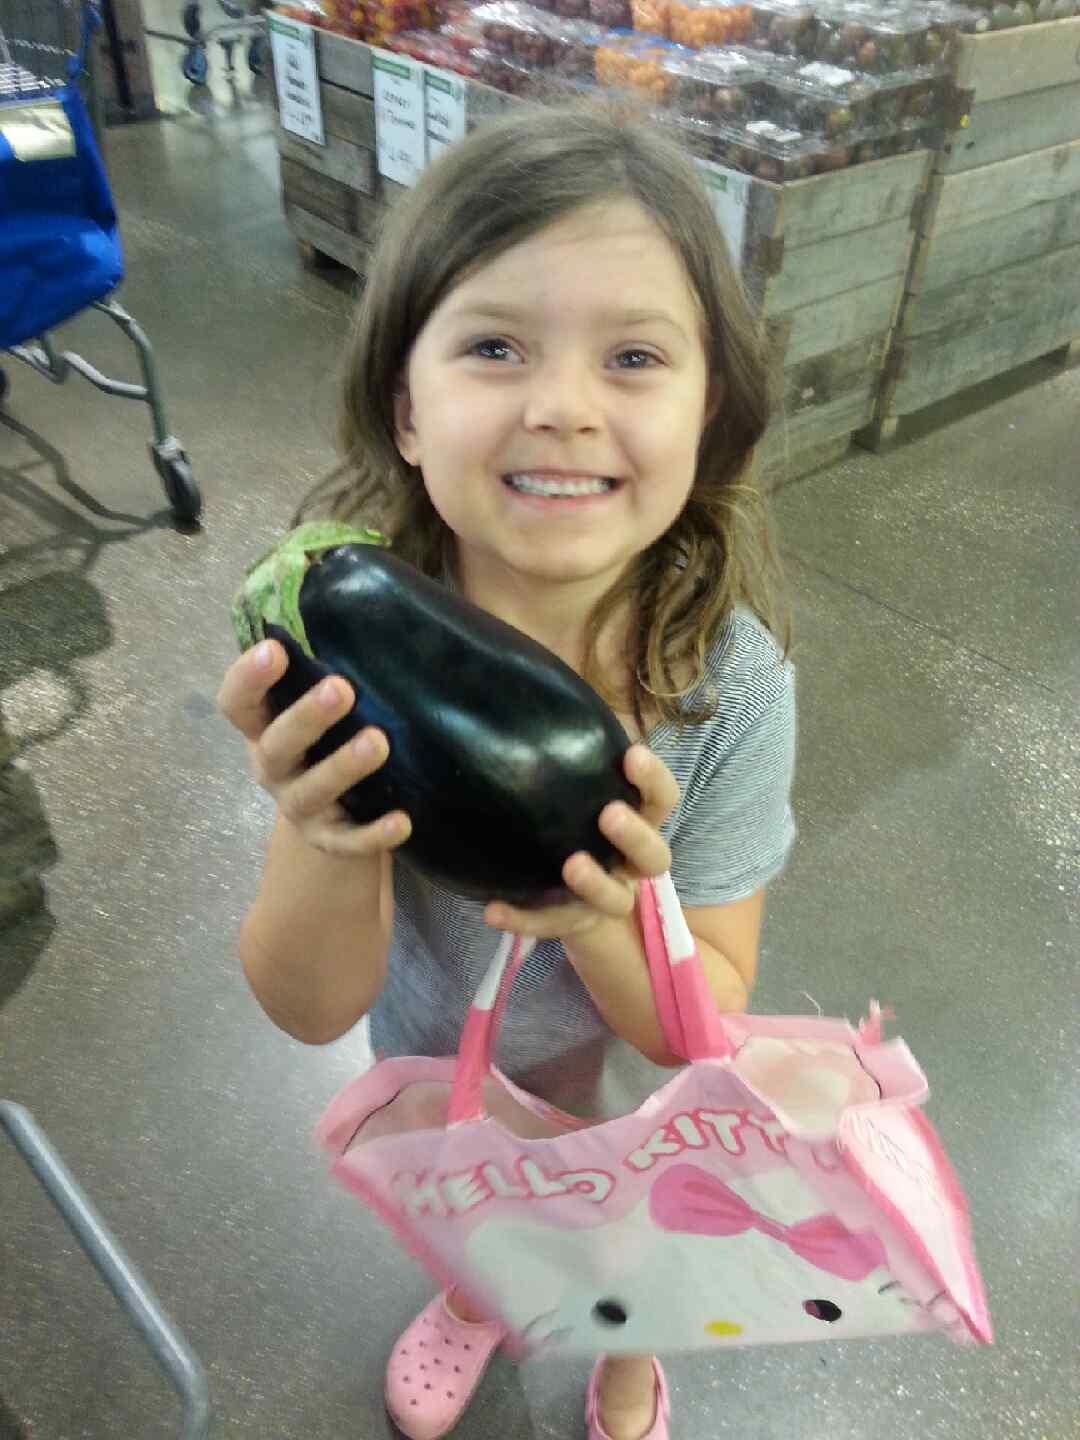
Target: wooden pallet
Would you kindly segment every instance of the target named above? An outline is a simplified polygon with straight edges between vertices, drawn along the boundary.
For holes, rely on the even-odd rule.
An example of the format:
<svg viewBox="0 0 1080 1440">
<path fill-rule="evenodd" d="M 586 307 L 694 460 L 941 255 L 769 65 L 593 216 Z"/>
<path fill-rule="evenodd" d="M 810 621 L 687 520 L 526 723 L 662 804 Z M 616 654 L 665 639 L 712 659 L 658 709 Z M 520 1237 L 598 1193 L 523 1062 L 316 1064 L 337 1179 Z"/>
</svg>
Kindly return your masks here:
<svg viewBox="0 0 1080 1440">
<path fill-rule="evenodd" d="M 955 67 L 952 127 L 934 164 L 875 416 L 858 441 L 875 450 L 904 438 L 906 418 L 931 405 L 1046 355 L 1063 360 L 1080 332 L 1080 18 L 963 39 Z"/>
</svg>

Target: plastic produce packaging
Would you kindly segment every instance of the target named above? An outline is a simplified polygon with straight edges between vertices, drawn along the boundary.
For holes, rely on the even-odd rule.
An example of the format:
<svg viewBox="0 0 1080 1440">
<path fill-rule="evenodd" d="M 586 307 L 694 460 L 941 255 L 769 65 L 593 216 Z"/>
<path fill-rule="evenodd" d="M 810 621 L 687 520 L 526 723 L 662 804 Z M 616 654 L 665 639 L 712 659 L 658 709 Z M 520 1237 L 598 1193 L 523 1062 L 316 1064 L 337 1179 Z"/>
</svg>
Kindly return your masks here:
<svg viewBox="0 0 1080 1440">
<path fill-rule="evenodd" d="M 945 41 L 945 56 L 946 60 L 957 35 L 985 33 L 990 27 L 990 20 L 987 11 L 979 8 L 977 4 L 955 4 L 950 0 L 929 0 L 921 7 L 927 16 L 931 34 L 939 34 Z M 932 64 L 932 56 L 927 58 Z"/>
<path fill-rule="evenodd" d="M 752 21 L 750 4 L 730 3 L 726 0 L 671 0 L 669 12 L 669 37 L 677 43 L 694 49 L 743 43 L 751 39 Z"/>
<path fill-rule="evenodd" d="M 355 36 L 380 46 L 387 36 L 409 31 L 434 28 L 440 23 L 442 16 L 437 0 L 320 0 L 327 15 L 327 26 Z"/>
<path fill-rule="evenodd" d="M 874 106 L 878 93 L 875 84 L 870 78 L 836 66 L 814 61 L 774 74 L 765 84 L 763 110 L 769 119 L 783 127 L 834 140 L 846 137 L 857 131 L 867 130 L 875 123 Z"/>
<path fill-rule="evenodd" d="M 814 57 L 817 47 L 817 32 L 815 7 L 804 0 L 756 0 L 751 7 L 751 45 L 756 49 L 782 56 L 800 57 L 808 60 Z"/>
<path fill-rule="evenodd" d="M 589 0 L 532 0 L 536 7 L 564 19 L 589 19 Z"/>
<path fill-rule="evenodd" d="M 753 118 L 757 87 L 765 74 L 765 69 L 740 51 L 715 49 L 692 55 L 671 55 L 660 58 L 661 68 L 669 83 L 666 87 L 666 103 L 686 116 L 719 123 L 738 124 Z"/>
<path fill-rule="evenodd" d="M 478 48 L 469 56 L 469 62 L 476 79 L 484 84 L 513 95 L 524 95 L 535 82 L 535 72 L 519 65 L 494 51 Z"/>
<path fill-rule="evenodd" d="M 454 71 L 468 78 L 475 78 L 475 70 L 469 54 L 462 54 L 459 48 L 452 43 L 449 35 L 441 31 L 431 30 L 416 30 L 388 36 L 383 47 L 394 53 L 402 54 L 448 71 Z"/>
<path fill-rule="evenodd" d="M 606 43 L 609 37 L 608 31 L 590 21 L 572 20 L 560 23 L 551 33 L 551 53 L 550 64 L 557 77 L 573 81 L 590 81 L 595 77 L 596 54 L 599 47 Z"/>
<path fill-rule="evenodd" d="M 670 0 L 631 0 L 631 9 L 634 29 L 643 33 L 666 38 L 670 37 Z"/>
<path fill-rule="evenodd" d="M 593 22 L 610 29 L 630 29 L 633 25 L 633 15 L 630 0 L 589 0 L 589 17 Z"/>
<path fill-rule="evenodd" d="M 669 101 L 673 86 L 673 78 L 665 71 L 665 62 L 670 56 L 672 48 L 659 41 L 643 36 L 626 37 L 611 35 L 606 44 L 597 47 L 595 58 L 595 79 L 604 88 L 635 92 L 658 105 L 666 105 Z"/>
<path fill-rule="evenodd" d="M 480 6 L 474 12 L 474 20 L 480 27 L 483 48 L 523 66 L 538 69 L 548 68 L 552 60 L 553 18 L 517 0 L 494 0 L 494 2 Z"/>
<path fill-rule="evenodd" d="M 758 107 L 760 115 L 782 125 L 830 140 L 847 139 L 871 132 L 889 132 L 912 127 L 924 128 L 940 121 L 941 87 L 933 77 L 900 73 L 876 78 L 817 61 L 805 65 L 781 62 L 782 68 L 773 68 L 761 87 L 762 101 Z"/>
<path fill-rule="evenodd" d="M 471 63 L 471 57 L 476 50 L 485 49 L 482 24 L 476 19 L 473 9 L 466 7 L 459 7 L 447 19 L 438 32 L 456 58 L 453 68 L 461 64 Z"/>
<path fill-rule="evenodd" d="M 916 70 L 925 63 L 930 22 L 924 11 L 895 9 L 865 0 L 865 3 L 836 3 L 820 5 L 817 16 L 816 58 L 830 64 L 872 75 L 881 75 Z"/>
<path fill-rule="evenodd" d="M 680 135 L 701 157 L 774 183 L 805 178 L 815 173 L 817 163 L 824 150 L 822 144 L 794 129 L 780 126 L 764 120 L 754 121 L 739 129 L 680 117 L 676 123 Z"/>
</svg>

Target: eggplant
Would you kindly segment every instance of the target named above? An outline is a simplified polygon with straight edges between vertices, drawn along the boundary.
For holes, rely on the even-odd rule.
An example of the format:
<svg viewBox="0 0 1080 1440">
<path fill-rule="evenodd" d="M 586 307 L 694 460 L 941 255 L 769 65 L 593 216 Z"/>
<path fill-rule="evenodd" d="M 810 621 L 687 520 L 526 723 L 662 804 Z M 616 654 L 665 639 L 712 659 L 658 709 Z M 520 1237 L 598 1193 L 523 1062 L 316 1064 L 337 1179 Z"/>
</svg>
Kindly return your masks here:
<svg viewBox="0 0 1080 1440">
<path fill-rule="evenodd" d="M 278 714 L 329 674 L 342 675 L 354 687 L 355 705 L 306 755 L 307 764 L 315 764 L 370 724 L 385 731 L 390 756 L 379 770 L 340 797 L 348 817 L 360 825 L 402 808 L 412 820 L 412 835 L 396 853 L 427 877 L 460 896 L 532 907 L 567 898 L 561 870 L 569 855 L 584 849 L 609 869 L 619 856 L 597 827 L 601 810 L 614 799 L 639 807 L 641 797 L 622 771 L 629 738 L 610 708 L 572 669 L 543 646 L 391 555 L 378 532 L 319 522 L 296 529 L 250 569 L 233 606 L 234 627 L 242 650 L 264 637 L 279 640 L 289 656 L 288 670 L 268 693 L 272 712 Z"/>
</svg>

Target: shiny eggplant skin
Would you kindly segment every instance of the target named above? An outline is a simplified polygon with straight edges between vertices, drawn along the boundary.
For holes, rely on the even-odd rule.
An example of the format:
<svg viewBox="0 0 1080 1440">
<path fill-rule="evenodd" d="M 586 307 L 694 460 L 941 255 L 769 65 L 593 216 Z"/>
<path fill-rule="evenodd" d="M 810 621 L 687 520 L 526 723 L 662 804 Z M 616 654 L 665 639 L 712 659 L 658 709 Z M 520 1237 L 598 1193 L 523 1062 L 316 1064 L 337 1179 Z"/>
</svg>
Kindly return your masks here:
<svg viewBox="0 0 1080 1440">
<path fill-rule="evenodd" d="M 356 692 L 355 708 L 307 754 L 315 764 L 369 724 L 382 728 L 389 742 L 389 758 L 378 772 L 348 790 L 341 802 L 352 820 L 365 824 L 396 808 L 408 812 L 414 832 L 397 854 L 446 890 L 479 900 L 501 899 L 522 906 L 537 906 L 567 896 L 561 868 L 571 853 L 586 849 L 608 868 L 618 855 L 598 829 L 599 812 L 613 799 L 639 806 L 640 796 L 622 772 L 629 739 L 608 705 L 563 662 L 542 646 L 374 544 L 347 544 L 328 550 L 310 565 L 300 588 L 299 610 L 314 661 L 282 627 L 267 624 L 265 633 L 284 644 L 290 667 L 269 694 L 277 714 L 327 674 L 344 675 Z"/>
</svg>

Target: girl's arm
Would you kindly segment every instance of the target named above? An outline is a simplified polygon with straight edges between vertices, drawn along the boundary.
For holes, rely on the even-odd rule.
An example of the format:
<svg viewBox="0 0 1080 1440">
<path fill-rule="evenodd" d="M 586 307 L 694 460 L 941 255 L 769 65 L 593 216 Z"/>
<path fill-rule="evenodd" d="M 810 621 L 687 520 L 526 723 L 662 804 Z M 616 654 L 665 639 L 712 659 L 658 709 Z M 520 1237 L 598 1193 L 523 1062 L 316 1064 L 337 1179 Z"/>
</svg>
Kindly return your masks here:
<svg viewBox="0 0 1080 1440">
<path fill-rule="evenodd" d="M 309 1044 L 326 1044 L 341 1037 L 371 1009 L 384 984 L 393 917 L 392 862 L 388 852 L 365 857 L 327 853 L 307 843 L 285 817 L 279 814 L 272 834 L 258 894 L 241 927 L 239 947 L 244 973 L 255 996 L 271 1020 L 290 1035 Z"/>
<path fill-rule="evenodd" d="M 677 1066 L 682 1060 L 669 1051 L 656 1012 L 649 972 L 636 915 L 610 920 L 563 941 L 566 952 L 608 1026 L 656 1064 Z M 765 895 L 763 889 L 744 899 L 726 905 L 686 908 L 685 919 L 696 940 L 710 989 L 721 1012 L 745 1011 L 754 982 Z"/>
<path fill-rule="evenodd" d="M 280 643 L 268 640 L 245 652 L 226 672 L 217 700 L 224 715 L 245 739 L 256 778 L 279 807 L 257 895 L 241 927 L 239 950 L 247 981 L 269 1017 L 292 1037 L 314 1044 L 330 1042 L 348 1031 L 371 1007 L 383 987 L 394 913 L 390 852 L 408 836 L 407 818 L 396 813 L 366 827 L 349 824 L 339 797 L 384 764 L 389 750 L 384 735 L 371 728 L 309 769 L 305 761 L 310 749 L 354 706 L 354 691 L 342 677 L 330 677 L 275 717 L 268 702 L 269 690 L 285 675 L 288 659 Z"/>
</svg>

